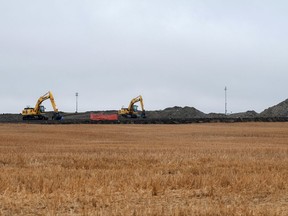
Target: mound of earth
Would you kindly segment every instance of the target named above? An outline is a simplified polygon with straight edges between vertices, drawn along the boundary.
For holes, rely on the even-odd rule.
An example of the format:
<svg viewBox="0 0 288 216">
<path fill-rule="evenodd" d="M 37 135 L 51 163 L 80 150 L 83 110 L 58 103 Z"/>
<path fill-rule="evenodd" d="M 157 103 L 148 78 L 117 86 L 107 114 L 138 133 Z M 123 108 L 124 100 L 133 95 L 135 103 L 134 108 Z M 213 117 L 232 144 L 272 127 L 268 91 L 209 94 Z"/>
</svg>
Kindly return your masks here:
<svg viewBox="0 0 288 216">
<path fill-rule="evenodd" d="M 286 99 L 286 100 L 276 105 L 264 110 L 264 111 L 260 113 L 260 116 L 263 117 L 288 117 L 288 99 Z"/>
<path fill-rule="evenodd" d="M 259 114 L 253 110 L 251 111 L 242 112 L 238 113 L 235 113 L 227 115 L 219 113 L 210 113 L 206 115 L 208 119 L 209 118 L 253 118 L 258 117 Z"/>
<path fill-rule="evenodd" d="M 89 121 L 90 117 L 90 112 L 86 112 L 82 113 L 83 112 L 79 113 L 62 113 L 64 114 L 60 113 L 62 114 L 64 119 L 67 120 L 86 120 L 88 119 Z"/>
<path fill-rule="evenodd" d="M 224 114 L 218 113 L 210 113 L 205 116 L 208 118 L 226 118 L 228 117 Z"/>
<path fill-rule="evenodd" d="M 146 112 L 148 118 L 189 118 L 205 118 L 206 116 L 206 114 L 200 111 L 193 107 L 186 107 L 188 106 L 182 107 L 177 106 L 173 107 L 167 108 L 166 109 L 158 111 L 150 111 Z"/>
<path fill-rule="evenodd" d="M 0 122 L 15 122 L 22 121 L 22 115 L 20 114 L 6 114 L 2 113 L 4 114 L 0 114 Z"/>
<path fill-rule="evenodd" d="M 229 117 L 234 118 L 253 118 L 258 117 L 259 114 L 253 110 L 251 111 L 244 112 L 231 114 L 230 113 Z"/>
</svg>

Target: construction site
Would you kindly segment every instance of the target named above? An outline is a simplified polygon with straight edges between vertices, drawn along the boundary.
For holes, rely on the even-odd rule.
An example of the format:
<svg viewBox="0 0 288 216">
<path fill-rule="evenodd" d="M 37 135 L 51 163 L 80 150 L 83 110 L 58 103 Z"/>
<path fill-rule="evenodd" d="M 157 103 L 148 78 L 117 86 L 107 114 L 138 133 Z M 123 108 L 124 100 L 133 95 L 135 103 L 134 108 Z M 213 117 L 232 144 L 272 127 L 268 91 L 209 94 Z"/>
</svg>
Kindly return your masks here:
<svg viewBox="0 0 288 216">
<path fill-rule="evenodd" d="M 0 216 L 147 216 L 288 216 L 288 99 L 287 93 L 288 45 L 288 1 L 265 1 L 163 0 L 143 1 L 127 0 L 123 1 L 109 0 L 17 1 L 0 1 L 0 72 L 1 76 L 0 97 Z"/>
<path fill-rule="evenodd" d="M 244 112 L 231 114 L 215 113 L 211 113 L 207 114 L 193 107 L 182 107 L 176 106 L 167 108 L 163 110 L 145 110 L 144 105 L 144 101 L 141 95 L 138 96 L 132 99 L 126 108 L 122 108 L 117 110 L 92 111 L 68 113 L 67 112 L 58 110 L 53 94 L 49 91 L 38 99 L 34 108 L 28 107 L 24 108 L 21 114 L 0 114 L 0 122 L 7 123 L 22 123 L 45 124 L 129 124 L 133 123 L 138 124 L 177 124 L 200 123 L 235 122 L 283 122 L 288 121 L 288 99 L 274 106 L 270 107 L 259 113 L 252 110 Z M 50 100 L 53 111 L 44 111 L 47 109 L 41 104 L 46 100 Z M 141 107 L 140 111 L 137 107 Z"/>
<path fill-rule="evenodd" d="M 247 215 L 251 216 L 288 215 L 288 191 L 287 182 L 288 150 L 287 146 L 288 134 L 288 99 L 259 113 L 252 111 L 227 115 L 214 113 L 206 114 L 193 107 L 181 107 L 177 106 L 156 111 L 146 110 L 144 99 L 141 95 L 131 99 L 126 107 L 113 110 L 68 113 L 57 107 L 57 99 L 50 91 L 36 99 L 35 107 L 26 107 L 18 114 L 0 114 L 0 215 L 173 215 L 226 216 Z M 47 108 L 42 104 L 46 101 Z"/>
</svg>

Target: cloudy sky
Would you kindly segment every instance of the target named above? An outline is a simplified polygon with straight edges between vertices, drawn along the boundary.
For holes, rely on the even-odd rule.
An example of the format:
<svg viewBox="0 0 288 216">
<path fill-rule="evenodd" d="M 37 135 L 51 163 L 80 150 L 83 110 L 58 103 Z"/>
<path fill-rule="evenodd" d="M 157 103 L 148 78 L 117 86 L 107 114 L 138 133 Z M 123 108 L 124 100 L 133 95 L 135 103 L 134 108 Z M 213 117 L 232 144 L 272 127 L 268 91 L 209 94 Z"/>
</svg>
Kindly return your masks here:
<svg viewBox="0 0 288 216">
<path fill-rule="evenodd" d="M 26 105 L 34 106 L 38 98 L 51 89 L 60 111 L 75 112 L 75 93 L 79 91 L 79 111 L 117 109 L 128 105 L 129 101 L 140 94 L 143 96 L 146 110 L 156 110 L 174 106 L 192 106 L 206 113 L 215 112 L 224 112 L 224 87 L 228 87 L 228 113 L 252 110 L 259 112 L 288 98 L 288 12 L 288 1 L 284 0 L 83 0 L 8 0 L 0 0 L 0 72 L 1 76 L 0 95 L 1 104 L 0 113 L 19 113 Z M 52 110 L 51 105 L 46 100 L 44 104 L 47 110 Z"/>
</svg>

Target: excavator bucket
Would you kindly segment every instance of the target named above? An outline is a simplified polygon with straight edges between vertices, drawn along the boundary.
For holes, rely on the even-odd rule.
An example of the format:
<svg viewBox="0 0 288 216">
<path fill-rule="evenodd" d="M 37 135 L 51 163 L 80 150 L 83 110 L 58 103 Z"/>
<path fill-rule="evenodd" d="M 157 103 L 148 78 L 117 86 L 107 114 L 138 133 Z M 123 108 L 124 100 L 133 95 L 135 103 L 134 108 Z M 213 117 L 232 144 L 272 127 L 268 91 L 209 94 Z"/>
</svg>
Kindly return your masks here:
<svg viewBox="0 0 288 216">
<path fill-rule="evenodd" d="M 143 118 L 146 118 L 146 114 L 144 109 L 141 114 L 142 119 Z"/>
<path fill-rule="evenodd" d="M 63 116 L 58 113 L 54 113 L 52 117 L 52 120 L 62 120 L 63 118 Z"/>
</svg>

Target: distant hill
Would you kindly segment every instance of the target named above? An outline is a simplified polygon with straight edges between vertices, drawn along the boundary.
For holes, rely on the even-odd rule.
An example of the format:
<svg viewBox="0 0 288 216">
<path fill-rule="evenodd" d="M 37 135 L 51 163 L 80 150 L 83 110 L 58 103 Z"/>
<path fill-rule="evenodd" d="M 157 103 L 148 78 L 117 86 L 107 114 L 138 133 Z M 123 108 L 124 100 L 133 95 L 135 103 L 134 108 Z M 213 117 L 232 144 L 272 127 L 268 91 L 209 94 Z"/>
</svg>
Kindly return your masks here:
<svg viewBox="0 0 288 216">
<path fill-rule="evenodd" d="M 264 110 L 264 111 L 260 113 L 260 116 L 263 117 L 288 117 L 288 99 L 286 99 L 286 100 L 276 105 Z"/>
</svg>

